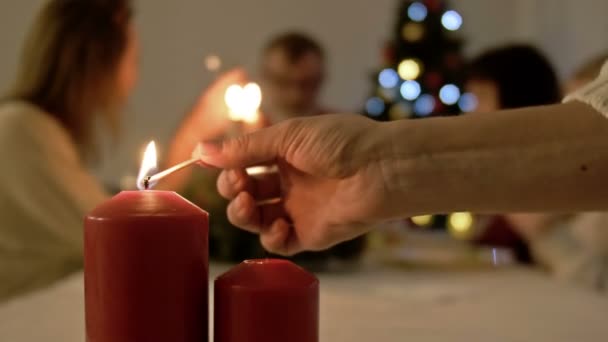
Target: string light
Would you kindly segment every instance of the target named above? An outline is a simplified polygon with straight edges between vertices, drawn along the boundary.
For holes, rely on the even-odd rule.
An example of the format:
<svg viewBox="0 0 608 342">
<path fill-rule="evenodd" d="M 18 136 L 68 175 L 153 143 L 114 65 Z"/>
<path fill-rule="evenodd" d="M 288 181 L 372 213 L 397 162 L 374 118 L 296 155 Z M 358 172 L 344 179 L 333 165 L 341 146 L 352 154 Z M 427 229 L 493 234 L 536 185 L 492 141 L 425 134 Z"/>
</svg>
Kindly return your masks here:
<svg viewBox="0 0 608 342">
<path fill-rule="evenodd" d="M 459 101 L 458 104 L 461 111 L 466 112 L 471 112 L 476 110 L 478 105 L 478 101 L 475 95 L 471 93 L 466 93 L 461 96 Z"/>
<path fill-rule="evenodd" d="M 377 92 L 377 96 L 382 99 L 386 102 L 394 102 L 398 97 L 399 93 L 399 89 L 397 88 L 384 88 L 380 87 Z"/>
<path fill-rule="evenodd" d="M 448 228 L 451 235 L 457 238 L 461 239 L 465 239 L 470 237 L 472 233 L 474 224 L 474 219 L 473 214 L 466 212 L 460 212 L 458 213 L 454 213 L 449 215 L 448 220 Z"/>
<path fill-rule="evenodd" d="M 427 7 L 423 4 L 419 2 L 415 2 L 408 7 L 408 17 L 413 21 L 417 22 L 421 22 L 425 20 L 428 14 L 428 12 Z"/>
<path fill-rule="evenodd" d="M 407 103 L 402 102 L 400 103 L 395 104 L 390 108 L 389 113 L 389 118 L 392 120 L 397 120 L 404 119 L 409 117 L 412 111 L 411 105 Z"/>
<path fill-rule="evenodd" d="M 432 215 L 424 215 L 420 216 L 412 217 L 411 219 L 414 224 L 420 227 L 426 227 L 431 226 L 434 220 L 434 216 Z"/>
<path fill-rule="evenodd" d="M 417 115 L 422 116 L 426 116 L 430 115 L 433 111 L 435 107 L 435 100 L 433 96 L 428 94 L 427 94 L 420 96 L 416 101 L 414 105 L 414 110 Z"/>
<path fill-rule="evenodd" d="M 451 84 L 447 84 L 440 89 L 439 97 L 442 102 L 447 105 L 453 105 L 457 103 L 458 102 L 461 95 L 460 89 L 455 85 Z"/>
<path fill-rule="evenodd" d="M 397 86 L 400 80 L 398 73 L 393 69 L 389 68 L 381 71 L 378 78 L 379 80 L 379 84 L 384 88 L 393 88 Z"/>
<path fill-rule="evenodd" d="M 413 59 L 405 59 L 399 64 L 398 69 L 398 73 L 401 78 L 405 80 L 413 80 L 417 78 L 420 74 L 422 70 L 421 64 L 417 61 Z"/>
<path fill-rule="evenodd" d="M 369 115 L 375 117 L 381 116 L 385 109 L 385 105 L 384 101 L 380 98 L 376 97 L 369 98 L 366 104 L 366 110 Z"/>
<path fill-rule="evenodd" d="M 419 83 L 415 81 L 407 81 L 402 84 L 400 92 L 404 99 L 411 101 L 415 100 L 416 99 L 420 96 L 421 91 L 421 87 Z"/>
<path fill-rule="evenodd" d="M 454 31 L 458 30 L 462 26 L 463 20 L 460 14 L 453 10 L 451 10 L 444 13 L 441 20 L 442 24 L 447 30 Z"/>
<path fill-rule="evenodd" d="M 407 41 L 412 42 L 417 42 L 423 38 L 425 31 L 424 27 L 420 24 L 411 22 L 406 24 L 403 28 L 402 33 L 403 38 Z"/>
</svg>

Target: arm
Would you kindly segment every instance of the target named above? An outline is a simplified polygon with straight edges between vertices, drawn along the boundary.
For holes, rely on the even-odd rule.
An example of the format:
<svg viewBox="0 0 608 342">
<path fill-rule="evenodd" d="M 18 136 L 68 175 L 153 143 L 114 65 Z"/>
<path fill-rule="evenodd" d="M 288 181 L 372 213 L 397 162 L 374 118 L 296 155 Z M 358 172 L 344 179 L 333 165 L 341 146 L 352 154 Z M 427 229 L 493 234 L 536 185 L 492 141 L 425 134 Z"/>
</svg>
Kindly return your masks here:
<svg viewBox="0 0 608 342">
<path fill-rule="evenodd" d="M 19 114 L 19 119 L 8 120 L 3 142 L 14 148 L 4 149 L 4 158 L 13 162 L 6 164 L 5 179 L 0 185 L 5 198 L 11 199 L 6 204 L 5 213 L 9 213 L 3 231 L 23 238 L 24 250 L 34 246 L 40 249 L 35 254 L 46 257 L 69 257 L 73 260 L 80 260 L 82 252 L 82 221 L 86 213 L 109 197 L 96 179 L 82 164 L 73 142 L 60 124 L 49 118 L 43 113 L 22 111 L 14 114 Z"/>
<path fill-rule="evenodd" d="M 577 102 L 565 104 L 467 116 L 458 119 L 450 118 L 402 122 L 386 124 L 381 133 L 388 133 L 385 144 L 390 152 L 383 156 L 383 170 L 390 203 L 399 203 L 384 214 L 388 217 L 398 217 L 404 213 L 415 214 L 468 210 L 483 213 L 499 212 L 568 211 L 608 209 L 608 187 L 603 186 L 608 175 L 608 121 L 590 106 Z"/>
<path fill-rule="evenodd" d="M 480 213 L 542 211 L 570 211 L 608 208 L 608 188 L 602 186 L 608 173 L 608 120 L 588 105 L 575 103 L 459 117 L 379 123 L 353 115 L 334 115 L 288 121 L 265 130 L 215 144 L 203 144 L 202 162 L 225 169 L 218 181 L 220 194 L 232 201 L 228 208 L 228 216 L 234 224 L 261 235 L 262 244 L 274 253 L 291 254 L 304 250 L 320 250 L 367 232 L 378 221 L 415 215 L 466 210 Z M 247 176 L 242 169 L 249 166 L 274 162 L 280 165 L 278 177 L 261 183 Z M 257 206 L 256 201 L 279 195 L 283 201 L 274 205 Z"/>
</svg>

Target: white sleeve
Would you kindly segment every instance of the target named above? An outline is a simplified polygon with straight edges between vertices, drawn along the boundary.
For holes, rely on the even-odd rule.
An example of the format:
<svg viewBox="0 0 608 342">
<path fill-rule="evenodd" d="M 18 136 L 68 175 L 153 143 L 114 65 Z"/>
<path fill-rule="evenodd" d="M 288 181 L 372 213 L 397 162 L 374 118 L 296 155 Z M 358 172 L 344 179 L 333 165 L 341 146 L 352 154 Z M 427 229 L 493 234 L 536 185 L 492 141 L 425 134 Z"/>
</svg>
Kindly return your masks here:
<svg viewBox="0 0 608 342">
<path fill-rule="evenodd" d="M 608 118 L 608 61 L 602 69 L 599 77 L 594 81 L 588 84 L 581 89 L 567 96 L 564 100 L 564 102 L 579 101 L 588 104 Z"/>
</svg>

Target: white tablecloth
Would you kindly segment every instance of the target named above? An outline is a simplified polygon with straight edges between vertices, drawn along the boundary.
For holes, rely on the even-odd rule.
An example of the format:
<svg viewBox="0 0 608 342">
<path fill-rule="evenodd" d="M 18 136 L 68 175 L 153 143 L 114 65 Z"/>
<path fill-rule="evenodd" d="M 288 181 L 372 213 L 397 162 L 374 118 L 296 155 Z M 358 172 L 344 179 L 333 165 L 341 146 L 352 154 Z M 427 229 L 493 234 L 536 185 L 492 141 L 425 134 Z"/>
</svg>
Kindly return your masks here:
<svg viewBox="0 0 608 342">
<path fill-rule="evenodd" d="M 480 272 L 446 272 L 418 270 L 391 269 L 383 267 L 366 267 L 355 272 L 321 275 L 321 342 L 350 342 L 367 341 L 378 342 L 493 341 L 549 341 L 554 342 L 591 341 L 608 341 L 608 299 L 600 295 L 561 284 L 531 271 L 518 269 L 508 269 Z M 51 288 L 10 302 L 0 307 L 0 342 L 83 342 L 84 331 L 82 275 L 75 275 Z M 225 270 L 224 266 L 212 265 L 211 272 L 213 277 Z"/>
</svg>

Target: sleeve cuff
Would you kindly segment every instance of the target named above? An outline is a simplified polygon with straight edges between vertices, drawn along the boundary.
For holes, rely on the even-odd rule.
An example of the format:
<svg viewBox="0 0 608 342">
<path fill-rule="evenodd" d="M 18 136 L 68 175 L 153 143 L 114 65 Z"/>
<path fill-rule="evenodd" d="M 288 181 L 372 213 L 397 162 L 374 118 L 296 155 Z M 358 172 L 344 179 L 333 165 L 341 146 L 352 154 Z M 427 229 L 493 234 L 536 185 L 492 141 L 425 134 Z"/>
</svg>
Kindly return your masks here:
<svg viewBox="0 0 608 342">
<path fill-rule="evenodd" d="M 604 66 L 600 75 L 596 80 L 588 84 L 581 89 L 567 96 L 563 102 L 579 101 L 588 104 L 608 118 L 608 62 Z"/>
</svg>

